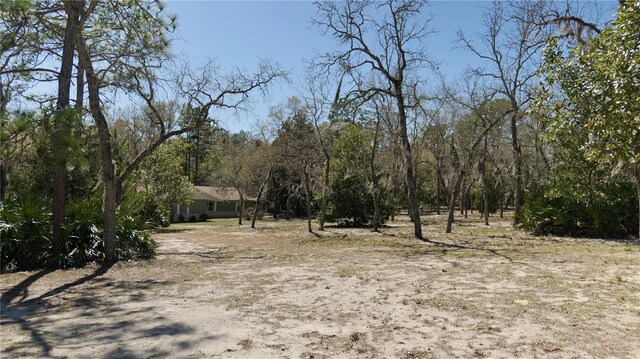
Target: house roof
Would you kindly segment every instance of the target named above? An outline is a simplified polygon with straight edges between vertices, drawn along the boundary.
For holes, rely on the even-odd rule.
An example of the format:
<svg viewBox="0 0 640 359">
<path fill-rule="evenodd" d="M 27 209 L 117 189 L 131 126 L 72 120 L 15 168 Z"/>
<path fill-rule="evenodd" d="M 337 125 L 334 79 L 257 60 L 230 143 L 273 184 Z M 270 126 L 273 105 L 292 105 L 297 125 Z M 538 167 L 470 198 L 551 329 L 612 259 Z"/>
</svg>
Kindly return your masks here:
<svg viewBox="0 0 640 359">
<path fill-rule="evenodd" d="M 240 192 L 234 188 L 228 187 L 195 186 L 194 185 L 195 191 L 193 197 L 194 200 L 205 200 L 218 202 L 231 201 L 240 201 Z M 245 201 L 255 201 L 257 198 L 249 197 L 245 195 L 244 198 Z"/>
</svg>

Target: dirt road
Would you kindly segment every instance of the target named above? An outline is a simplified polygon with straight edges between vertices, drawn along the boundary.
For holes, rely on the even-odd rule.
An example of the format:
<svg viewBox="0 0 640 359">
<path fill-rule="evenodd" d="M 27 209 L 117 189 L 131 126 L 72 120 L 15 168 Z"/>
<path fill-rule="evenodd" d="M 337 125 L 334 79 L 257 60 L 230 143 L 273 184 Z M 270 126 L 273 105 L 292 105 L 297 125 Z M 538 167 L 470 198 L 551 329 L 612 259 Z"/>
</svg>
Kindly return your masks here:
<svg viewBox="0 0 640 359">
<path fill-rule="evenodd" d="M 411 238 L 411 224 L 402 218 L 376 234 L 367 229 L 330 228 L 317 236 L 305 233 L 304 221 L 260 221 L 256 230 L 225 220 L 211 220 L 207 223 L 174 225 L 153 235 L 159 244 L 159 256 L 155 260 L 73 270 L 1 274 L 3 296 L 0 347 L 2 358 L 24 357 L 89 358 L 460 358 L 480 357 L 501 358 L 640 358 L 640 246 L 628 242 L 529 236 L 511 228 L 507 219 L 485 228 L 477 218 L 459 221 L 451 235 L 443 235 L 443 216 L 426 216 L 424 231 L 431 242 L 419 242 Z"/>
</svg>

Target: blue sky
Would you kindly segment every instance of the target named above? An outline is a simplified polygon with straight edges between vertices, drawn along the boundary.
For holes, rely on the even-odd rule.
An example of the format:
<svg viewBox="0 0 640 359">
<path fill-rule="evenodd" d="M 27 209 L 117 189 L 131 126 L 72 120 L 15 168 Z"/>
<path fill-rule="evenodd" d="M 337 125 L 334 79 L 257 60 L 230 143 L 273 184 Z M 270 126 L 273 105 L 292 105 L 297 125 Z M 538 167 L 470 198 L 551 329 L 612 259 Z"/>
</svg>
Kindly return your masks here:
<svg viewBox="0 0 640 359">
<path fill-rule="evenodd" d="M 167 1 L 167 11 L 177 15 L 179 24 L 173 47 L 175 53 L 189 58 L 195 62 L 208 57 L 216 58 L 223 69 L 237 66 L 251 71 L 260 57 L 279 62 L 283 67 L 291 71 L 291 78 L 295 83 L 304 75 L 304 59 L 312 59 L 316 54 L 331 51 L 336 45 L 335 40 L 321 34 L 320 29 L 311 26 L 311 19 L 316 12 L 312 2 L 302 1 Z M 491 5 L 485 1 L 433 1 L 429 6 L 433 18 L 430 25 L 438 32 L 425 39 L 424 46 L 430 56 L 441 63 L 440 67 L 449 79 L 459 76 L 469 64 L 475 64 L 475 58 L 462 50 L 455 49 L 456 30 L 460 29 L 468 35 L 482 31 L 482 11 Z M 252 112 L 237 115 L 227 112 L 219 112 L 215 114 L 223 126 L 235 132 L 243 129 L 251 131 L 257 121 L 267 116 L 269 108 L 296 93 L 292 85 L 283 83 L 274 87 L 268 99 L 255 97 Z"/>
</svg>

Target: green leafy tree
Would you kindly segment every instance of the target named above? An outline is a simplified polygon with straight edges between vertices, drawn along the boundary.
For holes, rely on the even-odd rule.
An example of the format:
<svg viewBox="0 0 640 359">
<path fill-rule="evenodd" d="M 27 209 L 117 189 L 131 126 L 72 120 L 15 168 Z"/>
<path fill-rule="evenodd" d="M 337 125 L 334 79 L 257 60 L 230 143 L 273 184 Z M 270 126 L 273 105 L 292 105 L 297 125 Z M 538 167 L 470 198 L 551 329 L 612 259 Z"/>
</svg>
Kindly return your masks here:
<svg viewBox="0 0 640 359">
<path fill-rule="evenodd" d="M 374 224 L 374 195 L 378 195 L 379 203 L 379 212 L 376 226 L 384 222 L 390 215 L 392 210 L 390 193 L 384 188 L 373 188 L 371 177 L 371 165 L 372 157 L 371 142 L 373 141 L 372 134 L 360 125 L 349 123 L 342 127 L 337 138 L 334 143 L 332 149 L 334 156 L 332 190 L 331 188 L 329 218 L 340 224 L 358 226 Z"/>
<path fill-rule="evenodd" d="M 167 220 L 167 215 L 172 205 L 177 203 L 188 204 L 191 199 L 193 187 L 187 177 L 182 174 L 182 154 L 188 146 L 181 138 L 162 144 L 143 164 L 133 175 L 132 182 L 143 195 L 143 208 L 145 217 L 152 220 L 157 224 L 164 224 Z"/>
<path fill-rule="evenodd" d="M 587 163 L 610 165 L 618 161 L 625 164 L 634 175 L 637 189 L 637 195 L 640 203 L 640 103 L 639 99 L 640 89 L 640 10 L 639 2 L 626 2 L 620 6 L 617 18 L 590 43 L 579 46 L 568 53 L 563 52 L 558 42 L 552 38 L 545 54 L 544 70 L 547 76 L 548 86 L 544 90 L 539 102 L 549 101 L 554 90 L 558 90 L 560 97 L 554 104 L 547 125 L 548 134 L 560 147 L 577 150 Z"/>
</svg>

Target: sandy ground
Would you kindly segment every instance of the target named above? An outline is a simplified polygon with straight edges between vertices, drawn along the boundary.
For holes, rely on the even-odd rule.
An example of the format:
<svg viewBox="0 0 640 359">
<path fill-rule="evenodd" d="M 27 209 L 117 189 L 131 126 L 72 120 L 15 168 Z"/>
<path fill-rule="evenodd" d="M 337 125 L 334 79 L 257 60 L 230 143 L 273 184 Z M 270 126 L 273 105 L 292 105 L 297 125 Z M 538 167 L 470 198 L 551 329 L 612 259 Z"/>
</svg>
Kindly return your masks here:
<svg viewBox="0 0 640 359">
<path fill-rule="evenodd" d="M 411 225 L 402 217 L 377 234 L 365 229 L 330 228 L 318 236 L 306 234 L 303 221 L 260 221 L 256 230 L 229 220 L 213 220 L 206 223 L 174 225 L 153 235 L 160 245 L 157 260 L 120 263 L 111 267 L 95 267 L 73 270 L 2 274 L 1 357 L 110 358 L 505 358 L 640 358 L 640 246 L 631 242 L 529 236 L 511 228 L 507 219 L 484 228 L 477 217 L 459 221 L 451 235 L 443 234 L 443 216 L 425 216 L 424 234 L 433 242 L 419 242 L 411 238 Z"/>
</svg>

